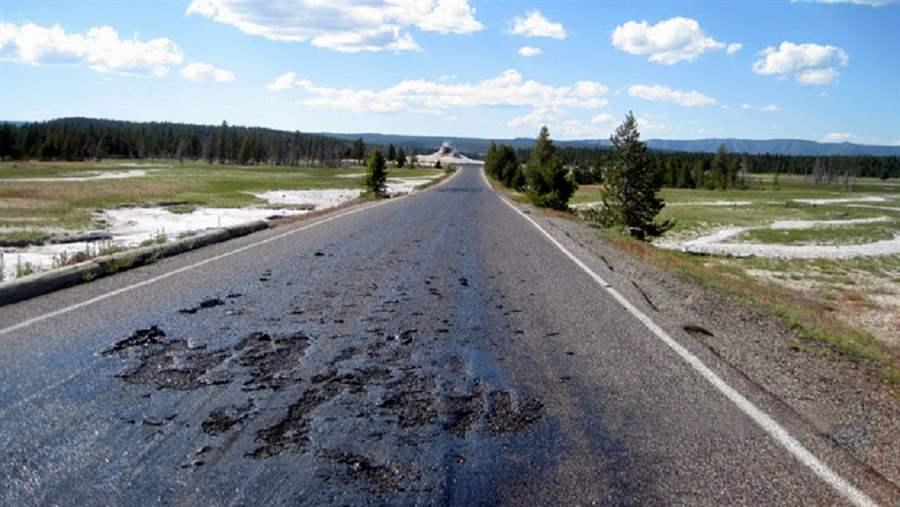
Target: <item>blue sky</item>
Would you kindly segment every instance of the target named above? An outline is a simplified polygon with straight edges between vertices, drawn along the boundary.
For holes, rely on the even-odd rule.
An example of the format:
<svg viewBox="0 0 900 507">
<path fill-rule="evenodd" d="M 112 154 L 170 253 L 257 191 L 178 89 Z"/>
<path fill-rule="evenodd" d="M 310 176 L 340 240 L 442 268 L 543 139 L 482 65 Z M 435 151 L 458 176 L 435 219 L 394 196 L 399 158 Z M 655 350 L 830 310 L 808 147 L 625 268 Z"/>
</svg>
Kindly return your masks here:
<svg viewBox="0 0 900 507">
<path fill-rule="evenodd" d="M 555 138 L 604 138 L 630 109 L 639 119 L 645 138 L 691 139 L 709 137 L 788 138 L 900 145 L 900 4 L 893 0 L 760 1 L 508 2 L 465 0 L 381 0 L 330 2 L 323 8 L 305 0 L 238 1 L 234 0 L 40 2 L 5 0 L 0 8 L 0 119 L 40 120 L 73 115 L 122 119 L 258 125 L 289 130 L 493 137 L 534 136 L 543 123 Z"/>
</svg>

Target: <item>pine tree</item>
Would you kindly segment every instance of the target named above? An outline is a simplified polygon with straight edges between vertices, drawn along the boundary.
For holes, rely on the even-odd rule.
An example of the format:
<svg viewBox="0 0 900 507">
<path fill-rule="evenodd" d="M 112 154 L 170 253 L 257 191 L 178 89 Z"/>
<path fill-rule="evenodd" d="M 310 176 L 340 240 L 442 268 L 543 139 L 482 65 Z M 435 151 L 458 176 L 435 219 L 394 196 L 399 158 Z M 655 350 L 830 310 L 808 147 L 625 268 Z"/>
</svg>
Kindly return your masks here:
<svg viewBox="0 0 900 507">
<path fill-rule="evenodd" d="M 498 168 L 498 150 L 495 143 L 491 141 L 484 162 L 484 171 L 490 178 L 499 179 Z"/>
<path fill-rule="evenodd" d="M 713 179 L 717 188 L 724 189 L 728 188 L 728 154 L 724 144 L 721 144 L 713 160 L 712 167 Z"/>
<path fill-rule="evenodd" d="M 403 168 L 406 164 L 407 155 L 406 154 L 402 147 L 400 147 L 397 152 L 396 157 L 397 168 Z"/>
<path fill-rule="evenodd" d="M 357 161 L 361 164 L 366 156 L 366 146 L 361 137 L 355 140 L 351 149 L 349 158 L 353 159 Z"/>
<path fill-rule="evenodd" d="M 13 157 L 15 138 L 15 131 L 11 125 L 5 123 L 0 126 L 0 161 L 8 157 Z"/>
<path fill-rule="evenodd" d="M 515 151 L 512 147 L 505 145 L 501 145 L 498 151 L 497 160 L 497 168 L 496 170 L 498 177 L 504 186 L 518 190 L 522 190 L 525 185 L 524 175 L 522 171 Z"/>
<path fill-rule="evenodd" d="M 387 173 L 385 160 L 379 149 L 374 149 L 369 156 L 367 166 L 367 173 L 365 181 L 366 186 L 369 192 L 375 196 L 382 197 L 386 197 L 386 185 Z"/>
<path fill-rule="evenodd" d="M 665 204 L 657 195 L 662 186 L 661 178 L 653 169 L 648 159 L 646 143 L 641 142 L 637 124 L 633 115 L 630 111 L 623 124 L 618 127 L 610 139 L 615 151 L 615 161 L 607 168 L 604 178 L 605 184 L 602 196 L 603 208 L 600 214 L 601 224 L 608 226 L 624 226 L 626 232 L 632 236 L 641 239 L 660 235 L 673 225 L 668 221 L 658 224 L 654 220 Z"/>
<path fill-rule="evenodd" d="M 549 132 L 546 127 L 542 127 L 531 153 L 525 169 L 525 176 L 529 195 L 533 203 L 538 206 L 564 210 L 568 208 L 568 200 L 575 191 L 576 185 L 564 167 L 549 136 Z"/>
<path fill-rule="evenodd" d="M 242 139 L 240 148 L 238 154 L 238 163 L 244 165 L 248 164 L 254 156 L 255 149 L 253 145 L 253 138 L 249 135 L 245 135 Z"/>
<path fill-rule="evenodd" d="M 397 157 L 397 153 L 394 145 L 390 143 L 388 148 L 387 155 L 387 160 L 393 162 L 394 160 L 395 162 Z"/>
</svg>

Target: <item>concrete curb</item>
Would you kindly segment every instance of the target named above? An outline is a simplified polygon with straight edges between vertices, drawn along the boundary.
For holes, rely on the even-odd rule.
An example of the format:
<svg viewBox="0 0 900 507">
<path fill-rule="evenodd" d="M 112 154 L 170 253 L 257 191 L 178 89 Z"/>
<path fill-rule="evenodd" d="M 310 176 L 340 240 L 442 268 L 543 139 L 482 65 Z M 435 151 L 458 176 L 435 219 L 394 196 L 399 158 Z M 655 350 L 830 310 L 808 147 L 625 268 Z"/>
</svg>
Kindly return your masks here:
<svg viewBox="0 0 900 507">
<path fill-rule="evenodd" d="M 8 305 L 65 288 L 91 281 L 98 278 L 155 262 L 160 259 L 180 254 L 195 249 L 253 233 L 271 227 L 267 221 L 255 221 L 249 223 L 218 229 L 202 234 L 159 245 L 153 245 L 95 258 L 78 264 L 38 273 L 0 284 L 0 306 Z"/>
</svg>

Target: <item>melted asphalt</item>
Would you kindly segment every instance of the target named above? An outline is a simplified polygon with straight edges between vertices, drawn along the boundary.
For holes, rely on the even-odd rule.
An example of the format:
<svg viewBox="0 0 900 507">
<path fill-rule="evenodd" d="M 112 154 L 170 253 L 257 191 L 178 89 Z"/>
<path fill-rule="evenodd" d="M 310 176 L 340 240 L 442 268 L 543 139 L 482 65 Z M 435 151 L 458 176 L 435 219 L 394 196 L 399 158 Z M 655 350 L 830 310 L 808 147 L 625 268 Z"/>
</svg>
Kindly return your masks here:
<svg viewBox="0 0 900 507">
<path fill-rule="evenodd" d="M 311 228 L 10 333 L 0 338 L 0 503 L 7 505 L 162 504 L 244 505 L 251 504 L 533 505 L 546 504 L 834 504 L 842 501 L 680 360 L 487 187 L 478 168 L 468 167 L 439 187 Z M 121 288 L 276 234 L 269 231 L 1 309 L 0 328 Z"/>
</svg>

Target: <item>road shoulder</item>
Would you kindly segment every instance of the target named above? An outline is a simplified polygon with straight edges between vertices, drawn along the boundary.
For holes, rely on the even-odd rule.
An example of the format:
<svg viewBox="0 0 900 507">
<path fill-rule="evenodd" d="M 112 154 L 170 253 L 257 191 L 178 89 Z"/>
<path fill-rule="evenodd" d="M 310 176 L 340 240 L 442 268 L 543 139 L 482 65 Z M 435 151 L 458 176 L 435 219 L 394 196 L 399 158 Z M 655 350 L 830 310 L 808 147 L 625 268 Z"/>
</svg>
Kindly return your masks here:
<svg viewBox="0 0 900 507">
<path fill-rule="evenodd" d="M 801 338 L 784 323 L 749 307 L 734 298 L 655 266 L 603 240 L 597 230 L 567 215 L 538 209 L 527 204 L 515 203 L 519 208 L 583 261 L 597 267 L 597 272 L 644 312 L 688 347 L 733 370 L 736 382 L 747 384 L 775 401 L 771 411 L 802 420 L 819 437 L 860 463 L 863 468 L 900 494 L 900 468 L 895 457 L 900 456 L 900 403 L 895 393 L 879 374 L 878 366 L 866 360 L 824 351 L 827 345 L 806 349 L 794 346 Z"/>
</svg>

